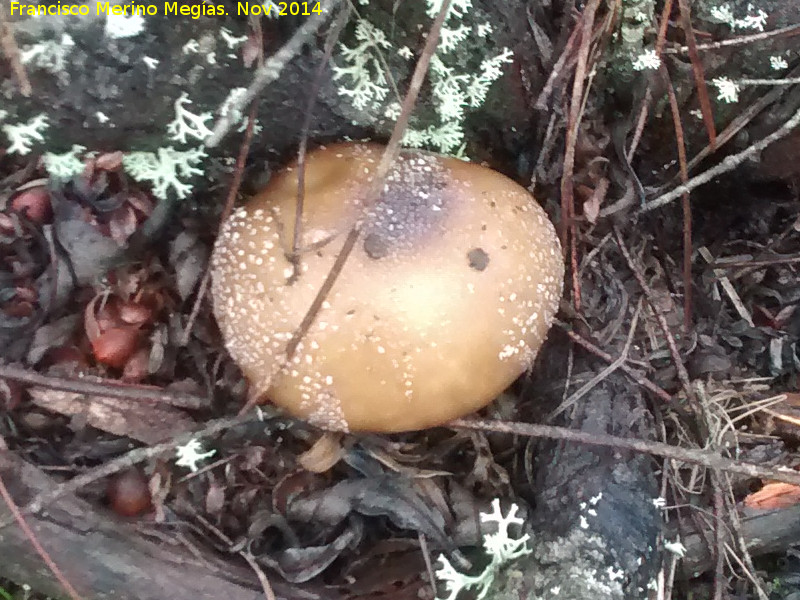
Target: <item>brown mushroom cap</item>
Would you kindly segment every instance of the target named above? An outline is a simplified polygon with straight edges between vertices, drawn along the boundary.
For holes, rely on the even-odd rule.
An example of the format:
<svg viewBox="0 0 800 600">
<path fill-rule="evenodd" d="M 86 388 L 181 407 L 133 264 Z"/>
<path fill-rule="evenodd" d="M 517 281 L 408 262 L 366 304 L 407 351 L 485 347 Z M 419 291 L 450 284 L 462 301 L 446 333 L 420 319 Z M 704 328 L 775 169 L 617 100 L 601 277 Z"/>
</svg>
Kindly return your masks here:
<svg viewBox="0 0 800 600">
<path fill-rule="evenodd" d="M 530 366 L 549 329 L 562 292 L 564 268 L 559 241 L 547 215 L 526 190 L 499 173 L 474 164 L 417 151 L 402 151 L 391 167 L 380 198 L 372 203 L 366 196 L 383 150 L 379 145 L 347 143 L 321 148 L 307 155 L 299 278 L 292 282 L 291 252 L 297 189 L 297 171 L 291 167 L 273 177 L 269 185 L 225 222 L 212 255 L 214 312 L 229 351 L 255 389 L 291 413 L 321 427 L 334 430 L 395 432 L 439 425 L 485 406 Z M 285 360 L 286 347 L 319 290 L 355 221 L 364 219 L 359 239 L 318 315 L 288 364 L 276 373 Z"/>
</svg>

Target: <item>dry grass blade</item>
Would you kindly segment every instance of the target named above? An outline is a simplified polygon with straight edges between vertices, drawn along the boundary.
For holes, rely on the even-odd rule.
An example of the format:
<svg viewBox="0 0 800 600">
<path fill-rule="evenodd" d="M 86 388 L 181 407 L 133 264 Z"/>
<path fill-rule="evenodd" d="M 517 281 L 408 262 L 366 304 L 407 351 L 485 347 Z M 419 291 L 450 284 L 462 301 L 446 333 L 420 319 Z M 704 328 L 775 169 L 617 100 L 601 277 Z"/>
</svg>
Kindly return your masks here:
<svg viewBox="0 0 800 600">
<path fill-rule="evenodd" d="M 36 551 L 67 593 L 71 600 L 81 600 L 81 597 L 64 575 L 58 566 L 39 542 L 34 532 L 28 524 L 19 508 L 16 504 L 1 477 L 0 479 L 0 495 L 8 507 L 18 524 L 30 541 Z"/>
<path fill-rule="evenodd" d="M 570 258 L 572 278 L 573 303 L 576 311 L 580 312 L 580 282 L 577 275 L 578 271 L 577 246 L 575 226 L 575 206 L 573 181 L 575 162 L 575 153 L 581 116 L 584 106 L 585 80 L 589 72 L 588 67 L 589 53 L 592 41 L 592 32 L 596 13 L 600 4 L 600 0 L 591 0 L 584 9 L 580 21 L 581 40 L 573 82 L 572 94 L 568 119 L 564 164 L 560 187 L 562 220 L 560 230 L 562 247 L 567 251 Z"/>
<path fill-rule="evenodd" d="M 689 192 L 682 194 L 683 228 L 683 280 L 684 302 L 684 332 L 687 333 L 691 330 L 692 298 L 691 260 L 692 256 L 692 221 L 689 200 Z M 662 64 L 660 72 L 664 78 L 669 99 L 675 133 L 680 174 L 682 184 L 688 180 L 688 170 L 686 156 L 684 131 L 678 101 L 667 68 Z M 712 130 L 709 134 L 714 136 L 711 140 L 711 145 L 715 145 L 715 134 Z M 682 4 L 686 0 L 681 0 Z"/>
<path fill-rule="evenodd" d="M 711 104 L 702 63 L 699 54 L 691 20 L 691 6 L 688 0 L 679 0 L 681 22 L 687 41 L 689 55 L 691 63 L 703 120 L 709 140 L 709 145 L 712 149 L 716 147 L 716 132 Z"/>
</svg>

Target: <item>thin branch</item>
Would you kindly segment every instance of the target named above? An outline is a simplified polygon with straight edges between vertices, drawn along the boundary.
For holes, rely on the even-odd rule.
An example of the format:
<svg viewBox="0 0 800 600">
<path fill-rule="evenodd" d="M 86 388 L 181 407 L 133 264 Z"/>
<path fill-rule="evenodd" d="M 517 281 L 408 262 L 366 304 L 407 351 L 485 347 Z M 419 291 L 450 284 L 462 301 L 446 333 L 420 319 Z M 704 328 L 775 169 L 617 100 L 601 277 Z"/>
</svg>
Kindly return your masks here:
<svg viewBox="0 0 800 600">
<path fill-rule="evenodd" d="M 625 344 L 618 357 L 599 373 L 598 373 L 562 402 L 559 405 L 555 410 L 548 414 L 545 420 L 551 421 L 556 417 L 564 412 L 618 369 L 622 367 L 628 359 L 629 352 L 637 329 L 639 317 L 641 313 L 642 298 L 639 302 L 634 312 Z"/>
<path fill-rule="evenodd" d="M 630 147 L 624 151 L 622 158 L 626 161 L 626 165 L 632 176 L 636 181 L 637 186 L 642 202 L 644 199 L 644 194 L 642 185 L 630 164 L 632 162 L 646 123 L 649 110 L 650 103 L 652 99 L 652 80 L 649 79 L 647 87 L 643 96 L 640 110 Z M 666 0 L 659 19 L 659 28 L 655 46 L 656 57 L 661 58 L 665 42 L 673 4 L 673 0 Z M 622 146 L 624 147 L 624 140 Z"/>
<path fill-rule="evenodd" d="M 250 552 L 240 551 L 239 554 L 248 564 L 256 575 L 261 585 L 266 600 L 276 600 L 276 597 L 267 577 L 263 570 Z"/>
<path fill-rule="evenodd" d="M 300 251 L 302 232 L 302 217 L 304 208 L 305 192 L 305 160 L 313 115 L 321 86 L 323 76 L 333 52 L 335 44 L 348 20 L 350 10 L 349 6 L 343 6 L 328 34 L 325 45 L 323 57 L 320 61 L 317 68 L 309 95 L 303 123 L 301 130 L 301 137 L 298 152 L 297 169 L 298 177 L 297 194 L 291 252 L 289 258 L 294 270 L 290 283 L 298 277 L 300 272 Z"/>
<path fill-rule="evenodd" d="M 792 85 L 800 84 L 800 77 L 789 77 L 787 78 L 765 79 L 736 79 L 735 82 L 744 86 L 769 86 Z"/>
<path fill-rule="evenodd" d="M 723 537 L 724 529 L 723 524 L 724 504 L 722 496 L 720 473 L 716 472 L 712 474 L 712 482 L 713 518 L 712 525 L 714 536 L 714 552 L 715 560 L 713 600 L 722 600 L 724 590 L 727 584 L 727 579 L 724 573 L 724 563 L 725 551 L 723 541 Z"/>
<path fill-rule="evenodd" d="M 709 140 L 709 144 L 712 148 L 716 147 L 716 131 L 713 117 L 713 113 L 707 87 L 703 68 L 703 64 L 698 51 L 694 30 L 691 20 L 691 5 L 689 0 L 679 0 L 681 24 L 688 43 L 689 54 L 703 120 Z"/>
<path fill-rule="evenodd" d="M 712 180 L 722 174 L 733 170 L 745 161 L 758 154 L 769 145 L 787 136 L 792 130 L 800 125 L 800 110 L 797 110 L 780 128 L 740 153 L 728 156 L 717 165 L 694 177 L 683 184 L 647 203 L 639 212 L 644 213 L 668 204 L 688 192 Z"/>
<path fill-rule="evenodd" d="M 535 109 L 544 111 L 548 109 L 548 103 L 559 81 L 564 78 L 572 62 L 578 59 L 573 57 L 576 41 L 580 39 L 580 28 L 575 27 L 572 31 L 559 58 L 553 66 L 547 81 L 534 104 Z"/>
<path fill-rule="evenodd" d="M 718 134 L 715 147 L 707 145 L 696 154 L 688 163 L 688 168 L 690 172 L 709 156 L 733 139 L 737 134 L 759 114 L 769 106 L 779 101 L 787 89 L 781 86 L 774 86 L 769 91 L 738 113 L 726 127 Z M 659 187 L 655 193 L 661 193 L 679 180 L 680 174 L 677 174 L 667 183 Z M 790 72 L 788 76 L 792 77 L 800 75 L 800 65 Z"/>
<path fill-rule="evenodd" d="M 685 334 L 689 333 L 692 321 L 692 289 L 691 268 L 692 246 L 692 219 L 689 192 L 682 194 L 683 228 L 683 275 L 684 297 L 684 310 L 683 321 Z M 685 140 L 679 105 L 667 68 L 662 64 L 660 71 L 665 80 L 665 84 L 670 104 L 675 134 L 681 182 L 685 184 L 688 179 L 688 169 L 686 157 Z M 712 128 L 709 132 L 710 140 L 710 145 L 715 146 L 716 135 Z M 680 0 L 682 7 L 686 0 Z"/>
<path fill-rule="evenodd" d="M 0 364 L 0 378 L 49 389 L 82 394 L 89 396 L 103 396 L 120 399 L 139 401 L 159 402 L 182 408 L 193 409 L 201 409 L 209 407 L 209 400 L 200 396 L 153 387 L 137 386 L 122 383 L 116 380 L 110 380 L 99 378 L 94 379 L 87 377 L 79 379 L 42 375 L 22 367 Z"/>
<path fill-rule="evenodd" d="M 258 103 L 254 102 L 250 109 L 247 126 L 234 169 L 233 178 L 229 187 L 228 195 L 219 220 L 220 228 L 230 215 L 240 188 L 246 159 L 249 151 L 253 135 Z M 195 322 L 206 294 L 211 277 L 210 265 L 206 265 L 205 272 L 198 288 L 194 303 L 179 343 L 184 346 L 188 343 Z"/>
<path fill-rule="evenodd" d="M 37 553 L 50 570 L 72 600 L 81 600 L 81 596 L 77 592 L 58 566 L 42 546 L 5 485 L 1 476 L 0 479 L 0 494 L 15 519 L 25 535 L 29 540 Z"/>
<path fill-rule="evenodd" d="M 654 295 L 643 274 L 633 260 L 623 240 L 619 229 L 615 226 L 613 230 L 615 240 L 629 267 L 642 290 L 661 329 L 667 344 L 673 362 L 686 397 L 694 404 L 696 399 L 687 370 L 682 360 L 673 335 L 665 318 L 654 300 Z"/>
<path fill-rule="evenodd" d="M 719 41 L 696 45 L 697 50 L 714 50 L 726 47 L 750 44 L 754 42 L 772 39 L 782 37 L 791 37 L 800 34 L 800 24 L 795 24 L 776 30 L 735 37 Z M 680 47 L 664 49 L 666 54 L 689 53 L 689 46 L 681 46 Z"/>
<path fill-rule="evenodd" d="M 580 283 L 577 277 L 577 251 L 573 181 L 576 146 L 581 116 L 584 105 L 584 86 L 588 71 L 588 61 L 592 38 L 592 32 L 596 13 L 601 0 L 591 0 L 584 8 L 578 28 L 581 30 L 581 42 L 578 52 L 578 58 L 574 75 L 571 101 L 568 118 L 563 171 L 560 184 L 561 204 L 561 219 L 560 234 L 562 246 L 569 256 L 571 265 L 573 305 L 576 311 L 580 313 Z"/>
<path fill-rule="evenodd" d="M 578 278 L 578 250 L 576 238 L 574 189 L 572 180 L 575 169 L 575 149 L 578 139 L 578 131 L 583 110 L 584 80 L 586 79 L 589 60 L 589 50 L 592 44 L 592 30 L 595 15 L 600 4 L 600 0 L 591 0 L 582 11 L 580 28 L 581 32 L 581 43 L 578 53 L 578 61 L 575 67 L 575 74 L 572 84 L 572 96 L 570 103 L 564 154 L 564 171 L 561 177 L 561 243 L 570 258 L 572 278 L 572 300 L 576 311 L 580 312 L 581 301 L 580 282 Z"/>
<path fill-rule="evenodd" d="M 609 363 L 615 363 L 614 357 L 601 349 L 591 342 L 570 329 L 568 325 L 560 321 L 556 320 L 555 324 L 563 330 L 570 339 L 588 351 Z M 668 403 L 672 401 L 671 395 L 644 377 L 627 364 L 623 363 L 618 368 L 630 377 L 633 381 L 658 397 L 663 401 Z"/>
<path fill-rule="evenodd" d="M 749 477 L 780 481 L 800 486 L 800 472 L 788 467 L 771 468 L 748 462 L 726 458 L 712 451 L 684 448 L 660 442 L 573 430 L 549 425 L 479 419 L 462 419 L 451 420 L 446 426 L 457 429 L 501 433 L 530 437 L 543 438 L 618 449 L 659 456 L 672 460 L 698 465 L 712 469 L 716 469 Z"/>
<path fill-rule="evenodd" d="M 340 4 L 341 0 L 328 0 L 320 2 L 321 12 L 309 17 L 286 44 L 266 61 L 255 73 L 253 80 L 246 93 L 232 103 L 225 115 L 220 118 L 215 125 L 212 134 L 205 141 L 206 147 L 215 147 L 229 131 L 234 122 L 234 115 L 242 113 L 244 107 L 255 99 L 267 85 L 276 80 L 287 65 L 313 37 L 335 8 Z"/>
<path fill-rule="evenodd" d="M 68 494 L 72 494 L 92 483 L 167 452 L 173 451 L 176 447 L 184 445 L 196 438 L 209 437 L 239 425 L 257 421 L 258 417 L 252 414 L 227 417 L 208 422 L 202 427 L 192 432 L 181 434 L 168 441 L 148 447 L 137 448 L 56 486 L 48 491 L 37 494 L 22 510 L 22 514 L 41 510 L 51 503 Z M 0 530 L 8 525 L 13 521 L 8 522 L 0 522 Z"/>
</svg>

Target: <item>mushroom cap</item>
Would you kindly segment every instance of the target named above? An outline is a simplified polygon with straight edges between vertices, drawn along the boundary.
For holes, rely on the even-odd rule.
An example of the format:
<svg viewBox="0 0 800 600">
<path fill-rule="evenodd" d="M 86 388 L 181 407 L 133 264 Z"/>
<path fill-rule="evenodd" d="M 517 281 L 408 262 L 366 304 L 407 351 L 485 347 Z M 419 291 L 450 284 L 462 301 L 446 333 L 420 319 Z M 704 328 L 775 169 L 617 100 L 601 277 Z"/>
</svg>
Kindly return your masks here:
<svg viewBox="0 0 800 600">
<path fill-rule="evenodd" d="M 212 254 L 212 294 L 215 314 L 227 347 L 258 395 L 264 395 L 294 415 L 328 430 L 398 432 L 440 425 L 485 406 L 531 365 L 549 329 L 562 292 L 564 268 L 559 239 L 546 214 L 525 189 L 490 168 L 419 151 L 401 151 L 389 171 L 380 198 L 371 202 L 367 196 L 384 147 L 374 144 L 346 143 L 320 148 L 307 155 L 299 276 L 292 281 L 291 254 L 297 191 L 297 170 L 293 166 L 274 176 L 267 187 L 225 221 Z M 361 235 L 315 319 L 287 364 L 286 348 L 330 270 L 352 226 L 361 219 Z"/>
</svg>

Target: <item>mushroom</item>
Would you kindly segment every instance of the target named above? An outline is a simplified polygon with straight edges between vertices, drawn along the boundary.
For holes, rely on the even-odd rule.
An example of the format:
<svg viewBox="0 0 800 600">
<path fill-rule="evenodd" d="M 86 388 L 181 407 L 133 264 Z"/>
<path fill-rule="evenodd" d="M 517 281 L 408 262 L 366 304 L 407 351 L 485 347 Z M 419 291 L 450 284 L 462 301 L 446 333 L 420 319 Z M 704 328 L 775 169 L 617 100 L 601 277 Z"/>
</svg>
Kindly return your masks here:
<svg viewBox="0 0 800 600">
<path fill-rule="evenodd" d="M 306 157 L 305 193 L 297 262 L 292 256 L 298 172 L 295 165 L 274 176 L 266 188 L 230 216 L 222 228 L 211 257 L 213 309 L 227 348 L 251 384 L 251 392 L 267 398 L 294 415 L 328 430 L 398 432 L 440 425 L 485 406 L 530 367 L 548 332 L 562 292 L 564 269 L 559 239 L 545 212 L 524 188 L 489 168 L 420 151 L 401 151 L 389 170 L 378 199 L 367 197 L 384 147 L 375 144 L 345 143 L 317 149 Z M 286 346 L 306 314 L 341 249 L 348 232 L 359 222 L 359 238 L 315 319 L 289 358 Z"/>
</svg>

